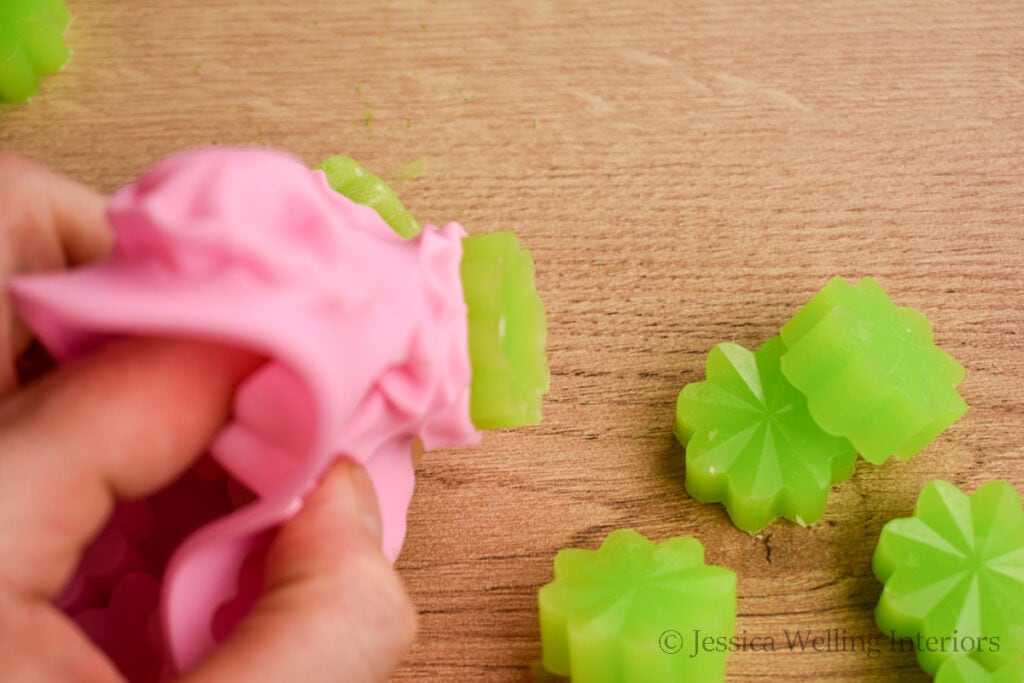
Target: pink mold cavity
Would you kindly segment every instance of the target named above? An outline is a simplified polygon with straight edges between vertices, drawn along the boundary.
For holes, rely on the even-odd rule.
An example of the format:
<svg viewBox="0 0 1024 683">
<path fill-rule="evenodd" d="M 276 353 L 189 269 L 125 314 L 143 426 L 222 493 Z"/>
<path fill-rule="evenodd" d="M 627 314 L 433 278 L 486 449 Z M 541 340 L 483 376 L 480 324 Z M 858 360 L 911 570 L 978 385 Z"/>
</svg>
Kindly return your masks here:
<svg viewBox="0 0 1024 683">
<path fill-rule="evenodd" d="M 271 150 L 217 148 L 180 153 L 161 162 L 113 196 L 107 213 L 116 238 L 113 254 L 101 263 L 72 271 L 15 277 L 8 285 L 17 309 L 58 362 L 81 355 L 115 337 L 138 335 L 185 337 L 246 347 L 270 359 L 239 386 L 232 417 L 209 446 L 209 454 L 171 486 L 142 502 L 123 504 L 87 552 L 59 602 L 94 638 L 131 680 L 158 680 L 173 670 L 189 669 L 229 634 L 259 596 L 263 559 L 275 528 L 295 514 L 326 468 L 341 457 L 364 464 L 377 490 L 383 522 L 383 551 L 393 562 L 405 537 L 405 518 L 414 483 L 409 447 L 418 436 L 427 448 L 473 444 L 480 438 L 469 416 L 470 373 L 465 308 L 459 274 L 463 229 L 456 223 L 427 227 L 415 239 L 403 240 L 372 210 L 333 192 L 321 171 L 311 171 L 289 156 Z"/>
</svg>

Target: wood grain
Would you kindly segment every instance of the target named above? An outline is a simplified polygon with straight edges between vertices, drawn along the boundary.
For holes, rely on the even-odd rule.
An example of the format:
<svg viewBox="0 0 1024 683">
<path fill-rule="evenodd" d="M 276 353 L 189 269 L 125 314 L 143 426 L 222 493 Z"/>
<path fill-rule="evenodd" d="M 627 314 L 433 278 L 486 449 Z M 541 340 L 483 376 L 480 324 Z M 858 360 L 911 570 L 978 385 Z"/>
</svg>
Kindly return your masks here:
<svg viewBox="0 0 1024 683">
<path fill-rule="evenodd" d="M 842 629 L 852 637 L 876 634 L 871 612 L 881 589 L 870 573 L 870 556 L 883 522 L 909 513 L 924 482 L 942 477 L 970 489 L 999 476 L 1024 490 L 1024 262 L 1024 7 L 1018 2 L 831 2 L 540 0 L 506 3 L 455 0 L 352 3 L 309 0 L 298 10 L 270 0 L 67 1 L 75 18 L 68 36 L 75 59 L 26 106 L 0 112 L 0 146 L 21 151 L 110 191 L 171 150 L 203 144 L 257 144 L 288 148 L 311 165 L 331 153 L 348 153 L 385 178 L 415 158 L 427 161 L 424 177 L 394 185 L 416 216 L 430 223 L 458 219 L 472 233 L 512 228 L 533 252 L 548 316 L 552 386 L 541 427 L 489 433 L 477 448 L 430 453 L 423 459 L 400 570 L 421 613 L 420 638 L 395 680 L 541 680 L 535 590 L 550 579 L 553 554 L 564 546 L 594 547 L 614 527 L 631 527 L 657 540 L 690 533 L 706 544 L 708 560 L 739 572 L 739 631 L 782 638 L 784 631 Z M 758 346 L 833 274 L 877 277 L 898 303 L 923 309 L 934 325 L 936 340 L 966 366 L 969 413 L 911 462 L 863 467 L 833 491 L 824 520 L 808 530 L 778 522 L 756 538 L 734 529 L 721 507 L 697 504 L 682 490 L 682 450 L 670 435 L 675 395 L 685 383 L 702 379 L 705 354 L 718 341 Z M 883 650 L 874 658 L 862 652 L 737 652 L 729 662 L 729 681 L 925 681 L 910 654 Z"/>
</svg>

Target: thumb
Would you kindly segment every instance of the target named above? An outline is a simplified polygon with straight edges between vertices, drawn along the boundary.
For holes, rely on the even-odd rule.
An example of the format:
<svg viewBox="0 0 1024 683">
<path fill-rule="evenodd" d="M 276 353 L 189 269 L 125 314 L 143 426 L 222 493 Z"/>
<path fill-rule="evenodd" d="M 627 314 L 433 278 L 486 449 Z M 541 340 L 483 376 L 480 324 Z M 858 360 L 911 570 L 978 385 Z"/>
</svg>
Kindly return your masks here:
<svg viewBox="0 0 1024 683">
<path fill-rule="evenodd" d="M 297 680 L 312 683 L 332 681 L 385 681 L 400 662 L 414 640 L 416 625 L 415 612 L 398 576 L 380 550 L 380 517 L 372 483 L 362 466 L 344 460 L 333 467 L 296 517 L 282 528 L 270 547 L 267 563 L 267 584 L 263 596 L 229 638 L 183 679 L 189 683 L 218 683 L 230 679 L 255 683 Z"/>
</svg>

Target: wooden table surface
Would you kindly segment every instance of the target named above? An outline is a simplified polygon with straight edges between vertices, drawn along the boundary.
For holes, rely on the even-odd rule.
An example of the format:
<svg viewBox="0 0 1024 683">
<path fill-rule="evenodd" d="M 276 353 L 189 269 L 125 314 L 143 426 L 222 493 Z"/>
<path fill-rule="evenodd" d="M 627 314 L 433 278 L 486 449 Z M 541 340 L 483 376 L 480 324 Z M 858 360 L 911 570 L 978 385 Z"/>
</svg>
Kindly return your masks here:
<svg viewBox="0 0 1024 683">
<path fill-rule="evenodd" d="M 472 233 L 512 229 L 533 252 L 548 318 L 552 385 L 541 426 L 486 434 L 477 447 L 430 453 L 422 461 L 400 570 L 420 612 L 420 638 L 394 680 L 542 680 L 535 591 L 551 578 L 552 557 L 563 546 L 596 547 L 612 528 L 631 527 L 656 540 L 692 534 L 705 543 L 708 560 L 738 572 L 740 633 L 783 637 L 784 631 L 842 629 L 851 637 L 876 634 L 871 614 L 881 588 L 870 572 L 870 557 L 884 521 L 909 514 L 922 484 L 940 477 L 970 489 L 999 476 L 1024 490 L 1024 67 L 1024 7 L 1018 2 L 834 2 L 539 0 L 505 3 L 477 0 L 309 1 L 236 0 L 71 0 L 73 62 L 26 105 L 0 112 L 0 146 L 21 151 L 109 192 L 170 151 L 198 145 L 260 144 L 288 149 L 311 165 L 332 153 L 350 154 L 389 181 L 410 161 L 425 160 L 424 175 L 393 184 L 410 209 L 424 222 L 459 221 Z M 961 390 L 971 411 L 912 461 L 859 466 L 851 479 L 833 488 L 825 517 L 810 530 L 779 521 L 754 538 L 734 528 L 720 506 L 699 504 L 683 490 L 683 451 L 671 434 L 675 397 L 684 384 L 703 379 L 706 352 L 722 340 L 757 347 L 833 275 L 877 277 L 898 304 L 921 308 L 932 321 L 937 342 L 968 368 Z M 909 653 L 783 651 L 737 653 L 730 659 L 728 681 L 926 681 Z"/>
</svg>

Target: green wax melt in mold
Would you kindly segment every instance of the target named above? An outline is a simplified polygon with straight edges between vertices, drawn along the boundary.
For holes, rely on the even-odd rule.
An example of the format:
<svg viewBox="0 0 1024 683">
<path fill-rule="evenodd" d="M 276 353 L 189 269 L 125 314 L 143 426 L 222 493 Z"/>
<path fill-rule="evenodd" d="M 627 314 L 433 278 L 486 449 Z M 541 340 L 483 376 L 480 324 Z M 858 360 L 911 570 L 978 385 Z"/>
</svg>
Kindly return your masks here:
<svg viewBox="0 0 1024 683">
<path fill-rule="evenodd" d="M 854 285 L 836 276 L 781 328 L 781 336 L 788 350 L 781 357 L 782 374 L 806 397 L 813 420 L 826 432 L 849 439 L 864 458 L 877 465 L 894 455 L 908 460 L 968 410 L 956 388 L 964 379 L 964 369 L 956 360 L 934 345 L 929 321 L 915 309 L 895 306 L 875 280 L 866 277 Z"/>
<path fill-rule="evenodd" d="M 541 398 L 549 387 L 549 372 L 545 353 L 546 322 L 543 304 L 535 288 L 533 259 L 529 251 L 519 247 L 516 236 L 508 231 L 466 237 L 462 241 L 463 254 L 460 263 L 460 274 L 467 311 L 468 341 L 471 368 L 470 413 L 475 426 L 481 430 L 538 424 L 541 419 Z M 411 239 L 421 232 L 421 226 L 406 210 L 390 187 L 351 158 L 338 155 L 329 158 L 316 168 L 324 172 L 331 188 L 355 202 L 373 208 L 402 238 Z"/>
<path fill-rule="evenodd" d="M 559 551 L 554 560 L 554 580 L 541 588 L 538 595 L 543 665 L 552 674 L 571 677 L 573 683 L 613 683 L 698 681 L 712 683 L 724 681 L 727 652 L 716 644 L 727 644 L 735 633 L 736 605 L 736 575 L 729 569 L 704 564 L 704 547 L 693 537 L 679 537 L 655 544 L 632 530 L 614 530 L 597 551 L 570 548 Z"/>
<path fill-rule="evenodd" d="M 370 173 L 351 157 L 336 155 L 328 158 L 315 168 L 323 171 L 331 188 L 355 202 L 374 209 L 396 233 L 406 239 L 416 236 L 421 230 L 421 226 L 405 208 L 392 189 L 378 177 Z"/>
<path fill-rule="evenodd" d="M 538 424 L 541 418 L 541 397 L 549 388 L 549 373 L 545 354 L 546 326 L 544 307 L 535 287 L 533 261 L 529 251 L 520 248 L 515 235 L 510 231 L 468 236 L 462 241 L 463 251 L 460 270 L 467 310 L 469 348 L 472 370 L 470 409 L 473 422 L 480 430 Z"/>
<path fill-rule="evenodd" d="M 1019 683 L 1024 682 L 1024 660 L 1019 660 L 1005 664 L 994 671 L 990 671 L 971 658 L 966 656 L 948 658 L 939 668 L 934 679 L 934 683 Z"/>
<path fill-rule="evenodd" d="M 782 375 L 778 359 L 787 350 L 779 337 L 773 337 L 753 353 L 740 346 L 727 343 L 714 347 L 707 358 L 707 381 L 684 386 L 677 400 L 675 435 L 686 448 L 686 490 L 698 501 L 724 503 L 735 526 L 750 533 L 761 531 L 779 515 L 804 526 L 821 518 L 831 486 L 851 476 L 857 455 L 848 440 L 825 433 L 812 421 L 804 398 Z"/>
<path fill-rule="evenodd" d="M 1024 653 L 1024 511 L 1019 493 L 1006 481 L 997 480 L 987 483 L 969 496 L 945 481 L 933 481 L 923 488 L 912 517 L 891 520 L 883 528 L 873 558 L 873 573 L 885 584 L 874 615 L 881 631 L 911 644 L 923 669 L 932 675 L 948 659 L 967 655 L 984 670 L 995 672 L 1019 662 Z M 952 669 L 978 672 L 967 664 L 949 664 Z"/>
<path fill-rule="evenodd" d="M 69 15 L 62 0 L 0 0 L 0 101 L 11 103 L 24 102 L 37 91 L 41 76 L 59 71 L 68 61 L 69 53 L 63 38 L 63 33 L 69 23 Z"/>
</svg>

